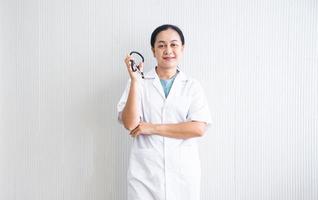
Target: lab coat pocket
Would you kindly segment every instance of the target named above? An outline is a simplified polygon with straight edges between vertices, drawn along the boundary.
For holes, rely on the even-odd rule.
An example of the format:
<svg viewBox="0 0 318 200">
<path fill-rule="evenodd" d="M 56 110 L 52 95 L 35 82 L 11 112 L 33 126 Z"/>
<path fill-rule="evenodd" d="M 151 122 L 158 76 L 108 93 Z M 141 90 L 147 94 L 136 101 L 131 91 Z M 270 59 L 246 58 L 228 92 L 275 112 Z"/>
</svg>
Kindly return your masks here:
<svg viewBox="0 0 318 200">
<path fill-rule="evenodd" d="M 131 151 L 128 174 L 134 177 L 151 177 L 156 176 L 156 173 L 162 169 L 162 159 L 158 153 L 155 149 L 150 148 L 148 149 L 135 149 Z"/>
<path fill-rule="evenodd" d="M 180 187 L 180 199 L 185 200 L 193 200 L 200 199 L 200 189 L 201 175 L 200 162 L 197 148 L 192 146 L 183 146 L 181 147 L 180 148 L 181 167 L 180 174 L 180 179 L 182 183 L 179 187 Z"/>
<path fill-rule="evenodd" d="M 190 146 L 184 146 L 180 147 L 180 165 L 181 163 L 180 169 L 180 173 L 186 178 L 199 180 L 201 175 L 201 169 L 199 155 L 198 150 L 196 147 Z"/>
</svg>

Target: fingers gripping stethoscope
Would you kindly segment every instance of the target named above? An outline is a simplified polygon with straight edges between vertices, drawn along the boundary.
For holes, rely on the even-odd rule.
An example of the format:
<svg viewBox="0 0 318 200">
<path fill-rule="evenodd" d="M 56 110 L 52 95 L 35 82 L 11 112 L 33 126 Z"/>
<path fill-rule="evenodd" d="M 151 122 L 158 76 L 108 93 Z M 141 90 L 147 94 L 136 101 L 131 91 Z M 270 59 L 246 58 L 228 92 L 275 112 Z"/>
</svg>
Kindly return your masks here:
<svg viewBox="0 0 318 200">
<path fill-rule="evenodd" d="M 131 68 L 133 72 L 136 72 L 137 71 L 142 77 L 144 80 L 144 73 L 141 71 L 140 70 L 139 65 L 136 65 L 134 60 L 130 60 L 131 64 Z M 142 60 L 143 64 L 144 62 L 144 58 L 140 53 L 136 51 L 131 51 L 129 55 L 136 54 L 140 56 Z"/>
</svg>

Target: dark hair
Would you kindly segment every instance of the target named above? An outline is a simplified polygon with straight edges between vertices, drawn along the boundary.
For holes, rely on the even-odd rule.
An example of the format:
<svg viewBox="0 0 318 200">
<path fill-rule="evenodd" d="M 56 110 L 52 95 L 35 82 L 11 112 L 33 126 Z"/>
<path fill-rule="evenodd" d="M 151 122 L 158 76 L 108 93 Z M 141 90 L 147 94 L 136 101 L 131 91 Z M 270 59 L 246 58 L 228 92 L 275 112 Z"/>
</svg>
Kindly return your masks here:
<svg viewBox="0 0 318 200">
<path fill-rule="evenodd" d="M 172 29 L 176 31 L 179 35 L 183 46 L 185 42 L 184 40 L 184 36 L 182 32 L 177 26 L 169 24 L 165 24 L 163 25 L 162 25 L 158 27 L 152 32 L 151 39 L 151 47 L 154 48 L 154 43 L 155 45 L 156 38 L 159 33 L 168 29 Z"/>
</svg>

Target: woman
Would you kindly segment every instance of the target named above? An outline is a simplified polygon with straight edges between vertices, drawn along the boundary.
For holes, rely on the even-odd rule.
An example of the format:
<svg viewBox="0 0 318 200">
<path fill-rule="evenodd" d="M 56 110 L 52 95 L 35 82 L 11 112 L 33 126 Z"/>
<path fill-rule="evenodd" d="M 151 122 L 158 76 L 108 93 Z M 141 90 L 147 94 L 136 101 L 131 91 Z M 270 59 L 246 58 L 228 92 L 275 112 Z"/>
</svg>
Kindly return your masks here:
<svg viewBox="0 0 318 200">
<path fill-rule="evenodd" d="M 197 81 L 189 77 L 178 68 L 184 49 L 184 37 L 182 32 L 177 26 L 167 24 L 158 27 L 153 32 L 151 36 L 151 45 L 153 54 L 157 61 L 157 66 L 152 70 L 145 74 L 146 79 L 141 79 L 137 73 L 133 72 L 130 65 L 133 58 L 127 54 L 125 61 L 130 80 L 118 104 L 118 109 L 119 119 L 134 139 L 131 149 L 128 172 L 128 200 L 200 200 L 200 163 L 196 138 L 203 135 L 207 125 L 211 122 L 208 105 L 202 88 Z"/>
</svg>

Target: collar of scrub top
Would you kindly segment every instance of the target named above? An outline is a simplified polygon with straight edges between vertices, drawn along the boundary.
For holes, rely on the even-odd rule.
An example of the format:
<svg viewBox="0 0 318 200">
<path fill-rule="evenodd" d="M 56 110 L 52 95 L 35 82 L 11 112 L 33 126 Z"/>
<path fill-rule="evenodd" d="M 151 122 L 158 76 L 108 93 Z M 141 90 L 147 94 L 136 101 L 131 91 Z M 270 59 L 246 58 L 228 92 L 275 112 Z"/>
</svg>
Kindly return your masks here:
<svg viewBox="0 0 318 200">
<path fill-rule="evenodd" d="M 157 73 L 156 72 L 156 67 L 154 68 L 145 74 L 145 79 L 158 79 L 159 83 L 160 81 L 160 79 Z M 177 74 L 176 79 L 177 79 L 181 81 L 187 81 L 188 79 L 187 75 L 182 72 L 178 66 L 177 68 Z"/>
<path fill-rule="evenodd" d="M 160 79 L 156 71 L 156 68 L 158 67 L 154 67 L 154 68 L 146 73 L 145 76 L 147 76 L 148 79 L 153 79 L 157 78 Z M 174 75 L 172 76 L 177 76 L 175 75 L 179 76 L 181 73 L 182 78 L 187 80 L 188 79 L 184 73 L 183 74 L 179 67 L 177 67 L 177 73 Z"/>
<path fill-rule="evenodd" d="M 151 81 L 154 86 L 159 93 L 161 94 L 162 98 L 166 99 L 164 92 L 162 89 L 162 85 L 161 84 L 160 79 L 156 71 L 156 68 L 153 68 L 153 69 L 146 73 L 145 76 L 146 77 L 148 77 L 142 80 L 147 81 Z M 178 72 L 176 77 L 175 78 L 173 85 L 176 85 L 179 87 L 187 82 L 189 79 L 187 75 L 181 71 L 180 70 L 178 67 L 177 70 Z M 169 99 L 169 96 L 172 96 L 170 95 L 175 93 L 173 91 L 175 87 L 176 86 L 173 86 L 171 89 L 170 94 L 169 94 L 167 99 Z"/>
</svg>

